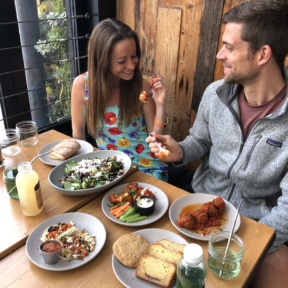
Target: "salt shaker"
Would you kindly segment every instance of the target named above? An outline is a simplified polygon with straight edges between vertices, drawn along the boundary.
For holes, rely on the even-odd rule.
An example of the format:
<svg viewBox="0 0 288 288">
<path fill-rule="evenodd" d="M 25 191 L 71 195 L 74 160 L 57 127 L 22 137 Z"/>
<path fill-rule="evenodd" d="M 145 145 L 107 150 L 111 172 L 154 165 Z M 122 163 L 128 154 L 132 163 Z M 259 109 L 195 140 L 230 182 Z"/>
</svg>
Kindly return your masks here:
<svg viewBox="0 0 288 288">
<path fill-rule="evenodd" d="M 176 288 L 201 288 L 205 287 L 206 268 L 203 261 L 203 250 L 200 245 L 191 243 L 185 246 L 182 260 L 178 263 L 177 271 Z"/>
</svg>

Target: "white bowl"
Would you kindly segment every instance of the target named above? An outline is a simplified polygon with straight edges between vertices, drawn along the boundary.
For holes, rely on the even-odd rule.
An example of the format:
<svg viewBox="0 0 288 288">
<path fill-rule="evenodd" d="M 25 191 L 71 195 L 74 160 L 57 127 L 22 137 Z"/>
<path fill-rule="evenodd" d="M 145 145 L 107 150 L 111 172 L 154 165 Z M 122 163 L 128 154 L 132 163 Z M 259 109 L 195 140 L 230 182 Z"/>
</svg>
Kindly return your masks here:
<svg viewBox="0 0 288 288">
<path fill-rule="evenodd" d="M 50 173 L 48 177 L 49 183 L 57 190 L 61 193 L 66 195 L 73 196 L 81 196 L 91 194 L 99 194 L 104 190 L 114 185 L 123 179 L 129 170 L 131 166 L 131 161 L 130 157 L 126 154 L 122 152 L 113 150 L 102 150 L 98 151 L 95 151 L 79 155 L 68 159 L 62 163 L 56 166 Z M 72 161 L 79 162 L 84 159 L 93 158 L 95 157 L 103 159 L 108 157 L 112 158 L 116 156 L 118 160 L 122 159 L 124 166 L 125 171 L 122 175 L 111 182 L 107 184 L 93 188 L 84 189 L 76 190 L 70 190 L 59 187 L 62 185 L 58 180 L 64 176 L 64 171 L 66 164 Z"/>
</svg>

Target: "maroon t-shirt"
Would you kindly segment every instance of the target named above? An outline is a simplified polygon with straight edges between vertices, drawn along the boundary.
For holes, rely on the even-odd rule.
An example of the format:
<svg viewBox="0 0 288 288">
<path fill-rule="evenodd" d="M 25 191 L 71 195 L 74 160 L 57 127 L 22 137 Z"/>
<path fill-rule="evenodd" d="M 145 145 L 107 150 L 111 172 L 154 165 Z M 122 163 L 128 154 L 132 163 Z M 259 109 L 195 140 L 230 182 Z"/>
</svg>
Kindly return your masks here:
<svg viewBox="0 0 288 288">
<path fill-rule="evenodd" d="M 248 133 L 250 128 L 257 120 L 266 116 L 272 113 L 278 109 L 282 104 L 285 96 L 286 94 L 286 85 L 284 85 L 283 89 L 270 101 L 263 105 L 259 106 L 250 106 L 246 101 L 243 89 L 239 92 L 238 103 L 239 103 L 240 111 L 240 120 L 241 122 L 244 139 L 246 139 Z"/>
</svg>

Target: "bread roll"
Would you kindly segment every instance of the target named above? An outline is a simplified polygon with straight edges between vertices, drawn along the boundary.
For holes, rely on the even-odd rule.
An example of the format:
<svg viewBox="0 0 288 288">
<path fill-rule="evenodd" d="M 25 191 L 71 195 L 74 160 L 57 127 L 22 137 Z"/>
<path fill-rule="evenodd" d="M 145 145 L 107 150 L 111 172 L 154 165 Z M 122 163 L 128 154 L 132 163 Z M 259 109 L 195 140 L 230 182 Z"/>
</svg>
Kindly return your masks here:
<svg viewBox="0 0 288 288">
<path fill-rule="evenodd" d="M 71 156 L 78 151 L 81 147 L 81 146 L 77 140 L 73 139 L 66 139 L 59 143 L 51 149 L 50 158 L 56 160 L 65 160 Z"/>
<path fill-rule="evenodd" d="M 118 238 L 114 243 L 112 248 L 115 256 L 123 265 L 127 267 L 134 268 L 137 266 L 138 261 L 141 256 L 147 253 L 149 246 L 149 244 L 145 238 L 140 235 L 134 234 L 125 234 Z"/>
</svg>

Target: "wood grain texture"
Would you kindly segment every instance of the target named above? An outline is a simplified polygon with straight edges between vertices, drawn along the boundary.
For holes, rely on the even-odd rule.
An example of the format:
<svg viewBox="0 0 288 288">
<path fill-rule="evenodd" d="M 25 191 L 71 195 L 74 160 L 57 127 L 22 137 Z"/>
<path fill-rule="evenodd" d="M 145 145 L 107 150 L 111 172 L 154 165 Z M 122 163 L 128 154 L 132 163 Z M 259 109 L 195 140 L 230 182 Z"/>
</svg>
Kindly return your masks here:
<svg viewBox="0 0 288 288">
<path fill-rule="evenodd" d="M 169 7 L 178 7 L 182 9 L 182 16 L 180 41 L 179 46 L 178 65 L 175 92 L 175 96 L 173 116 L 173 125 L 171 135 L 178 141 L 184 139 L 188 133 L 191 121 L 191 113 L 192 93 L 194 85 L 194 77 L 198 53 L 198 45 L 200 34 L 200 26 L 203 10 L 203 0 L 184 1 L 174 0 L 162 0 L 159 4 Z"/>
<path fill-rule="evenodd" d="M 122 21 L 131 27 L 131 29 L 135 30 L 135 22 L 136 12 L 135 1 L 127 0 L 122 0 L 120 1 L 116 1 L 116 18 Z"/>
<path fill-rule="evenodd" d="M 197 111 L 200 102 L 202 98 L 203 93 L 207 86 L 214 81 L 214 72 L 216 59 L 216 55 L 218 46 L 219 32 L 221 21 L 222 11 L 224 0 L 213 1 L 205 0 L 204 3 L 204 7 L 203 16 L 201 20 L 201 24 L 200 37 L 198 45 L 198 53 L 197 62 L 194 79 L 193 99 L 192 104 L 192 110 Z"/>
<path fill-rule="evenodd" d="M 123 287 L 113 272 L 111 260 L 112 256 L 112 245 L 122 235 L 146 228 L 156 228 L 165 229 L 180 235 L 190 243 L 197 243 L 203 247 L 205 263 L 207 263 L 208 254 L 207 250 L 208 242 L 190 238 L 182 234 L 170 223 L 168 211 L 162 218 L 153 223 L 143 227 L 133 227 L 123 226 L 113 222 L 105 216 L 101 209 L 101 203 L 104 193 L 79 209 L 77 212 L 87 213 L 94 216 L 100 220 L 105 227 L 107 234 L 106 242 L 102 250 L 94 260 L 79 268 L 71 271 L 64 271 L 60 273 L 44 270 L 32 264 L 26 255 L 24 246 L 2 260 L 0 266 L 0 282 L 3 287 L 51 287 L 55 288 L 74 287 L 93 287 L 110 288 Z M 220 280 L 211 273 L 207 266 L 207 276 L 205 284 L 205 288 L 234 288 L 245 287 L 252 271 L 257 265 L 260 258 L 267 253 L 266 247 L 270 245 L 274 235 L 274 229 L 243 216 L 241 216 L 241 225 L 237 233 L 244 241 L 245 245 L 245 252 L 241 264 L 242 266 L 240 274 L 234 279 L 227 281 Z M 170 205 L 178 198 L 189 193 L 182 190 L 139 171 L 134 173 L 121 183 L 138 182 L 148 183 L 157 187 L 166 193 L 169 200 Z"/>
<path fill-rule="evenodd" d="M 142 73 L 146 76 L 152 76 L 156 72 L 155 69 L 155 60 L 156 40 L 157 28 L 158 0 L 144 0 L 142 1 L 136 1 L 136 28 L 135 26 L 136 31 L 139 36 L 140 43 L 142 55 L 141 60 L 141 67 Z"/>
<path fill-rule="evenodd" d="M 168 125 L 166 126 L 165 131 L 168 135 L 172 133 L 172 123 L 173 115 L 175 107 L 175 90 L 177 74 L 178 59 L 179 49 L 179 45 L 181 22 L 182 10 L 178 8 L 167 8 L 159 7 L 158 10 L 157 24 L 155 65 L 155 70 L 165 77 L 163 81 L 166 88 L 166 93 L 167 97 L 166 102 L 166 111 L 169 121 Z"/>
<path fill-rule="evenodd" d="M 23 245 L 26 241 L 28 236 L 35 227 L 46 219 L 56 215 L 77 210 L 85 204 L 98 196 L 94 194 L 79 197 L 69 196 L 60 193 L 49 184 L 48 175 L 54 167 L 43 163 L 40 159 L 36 159 L 33 163 L 33 168 L 39 175 L 40 184 L 44 206 L 43 211 L 38 215 L 34 217 L 30 217 L 24 216 L 20 209 L 19 201 L 9 197 L 7 193 L 4 181 L 1 178 L 0 185 L 0 206 L 1 216 L 5 215 L 5 221 L 0 221 L 0 230 L 5 232 L 5 237 L 0 237 L 0 259 L 1 259 L 16 249 Z M 29 161 L 38 154 L 39 150 L 45 145 L 54 141 L 70 138 L 70 137 L 54 130 L 50 130 L 39 135 L 39 141 L 35 146 L 27 147 L 22 147 L 22 151 L 10 162 L 4 161 L 6 166 L 16 165 L 22 161 Z M 127 174 L 133 173 L 138 170 L 133 164 Z M 1 174 L 5 168 L 3 165 L 0 169 Z"/>
</svg>

